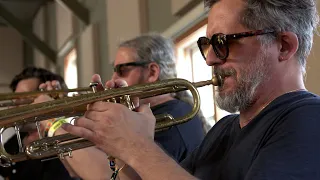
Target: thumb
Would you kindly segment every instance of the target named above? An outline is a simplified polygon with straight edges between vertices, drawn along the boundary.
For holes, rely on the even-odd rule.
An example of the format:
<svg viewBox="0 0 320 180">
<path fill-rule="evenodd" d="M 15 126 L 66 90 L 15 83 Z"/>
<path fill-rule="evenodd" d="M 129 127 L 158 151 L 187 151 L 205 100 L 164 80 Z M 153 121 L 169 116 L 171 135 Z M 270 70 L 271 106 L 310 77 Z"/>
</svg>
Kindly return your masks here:
<svg viewBox="0 0 320 180">
<path fill-rule="evenodd" d="M 102 83 L 101 82 L 101 78 L 99 74 L 95 74 L 91 76 L 93 77 L 90 79 L 94 82 Z"/>
</svg>

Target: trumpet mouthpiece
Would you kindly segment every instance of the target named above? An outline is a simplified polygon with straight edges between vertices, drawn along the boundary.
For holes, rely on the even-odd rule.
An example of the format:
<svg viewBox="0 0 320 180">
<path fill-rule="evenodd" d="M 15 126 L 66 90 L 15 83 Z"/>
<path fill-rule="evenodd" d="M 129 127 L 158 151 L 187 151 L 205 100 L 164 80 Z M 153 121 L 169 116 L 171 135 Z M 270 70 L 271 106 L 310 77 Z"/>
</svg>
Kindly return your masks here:
<svg viewBox="0 0 320 180">
<path fill-rule="evenodd" d="M 212 81 L 213 85 L 218 86 L 222 86 L 223 82 L 223 78 L 219 75 L 213 75 Z"/>
</svg>

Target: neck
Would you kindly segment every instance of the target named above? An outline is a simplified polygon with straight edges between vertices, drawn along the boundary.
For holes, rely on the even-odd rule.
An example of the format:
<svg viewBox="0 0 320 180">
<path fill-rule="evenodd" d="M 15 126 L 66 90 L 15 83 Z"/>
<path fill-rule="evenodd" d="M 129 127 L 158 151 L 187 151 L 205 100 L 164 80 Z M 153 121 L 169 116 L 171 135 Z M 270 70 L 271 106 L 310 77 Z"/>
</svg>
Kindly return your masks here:
<svg viewBox="0 0 320 180">
<path fill-rule="evenodd" d="M 262 92 L 255 95 L 255 99 L 250 107 L 242 111 L 240 111 L 240 126 L 241 128 L 245 126 L 256 116 L 267 106 L 275 99 L 278 97 L 287 93 L 296 91 L 301 90 L 305 90 L 305 86 L 304 85 L 302 76 L 298 77 L 298 75 L 294 75 L 297 77 L 293 80 L 291 75 L 291 77 L 287 75 L 288 76 L 285 76 L 281 79 L 272 79 L 264 85 L 259 86 L 256 90 L 256 92 Z M 274 85 L 277 84 L 276 86 Z"/>
<path fill-rule="evenodd" d="M 146 104 L 150 103 L 150 107 L 152 107 L 166 102 L 175 99 L 169 94 L 163 94 L 163 95 L 152 97 L 141 100 L 140 99 L 140 104 Z"/>
</svg>

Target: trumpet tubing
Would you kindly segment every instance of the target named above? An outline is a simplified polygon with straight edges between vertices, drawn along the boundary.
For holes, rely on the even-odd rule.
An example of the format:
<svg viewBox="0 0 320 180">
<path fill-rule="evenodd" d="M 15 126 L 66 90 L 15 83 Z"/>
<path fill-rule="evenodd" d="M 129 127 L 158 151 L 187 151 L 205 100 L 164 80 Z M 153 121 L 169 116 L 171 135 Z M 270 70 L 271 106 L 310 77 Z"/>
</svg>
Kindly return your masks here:
<svg viewBox="0 0 320 180">
<path fill-rule="evenodd" d="M 27 92 L 9 93 L 0 93 L 0 107 L 18 106 L 19 105 L 31 104 L 36 97 L 42 94 L 47 94 L 54 98 L 58 98 L 60 96 L 59 95 L 72 92 L 92 92 L 92 88 L 88 87 L 84 87 L 82 88 L 68 89 L 62 90 L 42 91 Z"/>
<path fill-rule="evenodd" d="M 0 126 L 3 129 L 10 127 L 18 127 L 27 123 L 35 123 L 39 121 L 61 116 L 68 117 L 81 116 L 86 110 L 86 105 L 98 101 L 107 101 L 116 103 L 120 103 L 126 106 L 130 109 L 134 108 L 133 104 L 130 98 L 135 97 L 142 99 L 159 95 L 178 92 L 186 90 L 190 90 L 194 102 L 191 112 L 182 117 L 174 118 L 169 114 L 163 114 L 156 117 L 156 131 L 161 131 L 170 127 L 187 122 L 197 114 L 200 108 L 200 96 L 196 88 L 209 85 L 220 86 L 222 82 L 221 77 L 214 77 L 210 80 L 193 83 L 183 79 L 171 79 L 159 81 L 154 83 L 143 84 L 96 92 L 93 87 L 94 93 L 82 95 L 74 97 L 69 97 L 52 101 L 15 108 L 0 111 Z M 77 137 L 70 134 L 65 134 L 63 135 L 45 138 L 35 141 L 28 145 L 25 150 L 17 155 L 11 155 L 6 152 L 1 139 L 0 155 L 0 159 L 6 162 L 1 164 L 3 166 L 7 166 L 14 162 L 30 159 L 40 159 L 52 156 L 57 155 L 61 158 L 65 156 L 71 156 L 71 152 L 74 150 L 85 148 L 93 145 L 94 144 L 82 138 Z M 2 132 L 0 135 L 2 139 Z"/>
</svg>

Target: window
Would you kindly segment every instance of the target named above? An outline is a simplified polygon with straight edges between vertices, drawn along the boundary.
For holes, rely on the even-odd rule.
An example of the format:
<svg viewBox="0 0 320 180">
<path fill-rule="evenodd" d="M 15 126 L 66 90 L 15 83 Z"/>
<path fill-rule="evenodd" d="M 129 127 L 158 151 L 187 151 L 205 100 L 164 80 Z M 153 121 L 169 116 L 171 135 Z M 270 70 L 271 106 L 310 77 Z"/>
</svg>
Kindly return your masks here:
<svg viewBox="0 0 320 180">
<path fill-rule="evenodd" d="M 77 62 L 77 54 L 75 49 L 74 49 L 70 51 L 70 52 L 66 57 L 64 63 L 64 79 L 69 89 L 73 89 L 78 87 L 78 81 Z M 74 122 L 74 118 L 72 117 L 68 117 L 70 118 L 66 118 L 67 122 L 71 123 L 72 125 Z M 75 92 L 71 92 L 67 94 L 69 95 L 67 96 L 72 96 L 79 93 Z"/>
<path fill-rule="evenodd" d="M 200 36 L 204 36 L 206 31 L 206 24 L 196 30 L 192 33 L 178 42 L 176 45 L 177 59 L 177 72 L 178 78 L 186 79 L 192 82 L 196 82 L 201 81 L 208 80 L 212 78 L 213 70 L 209 65 L 208 67 L 199 50 L 196 42 Z M 215 105 L 214 96 L 214 86 L 207 86 L 205 87 L 198 88 L 201 100 L 201 110 L 209 125 L 212 126 L 220 119 L 229 113 L 220 109 Z"/>
<path fill-rule="evenodd" d="M 64 75 L 65 81 L 69 89 L 77 88 L 78 84 L 77 67 L 77 60 L 76 62 L 77 56 L 76 51 L 74 48 L 67 56 L 65 59 Z"/>
</svg>

